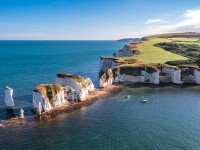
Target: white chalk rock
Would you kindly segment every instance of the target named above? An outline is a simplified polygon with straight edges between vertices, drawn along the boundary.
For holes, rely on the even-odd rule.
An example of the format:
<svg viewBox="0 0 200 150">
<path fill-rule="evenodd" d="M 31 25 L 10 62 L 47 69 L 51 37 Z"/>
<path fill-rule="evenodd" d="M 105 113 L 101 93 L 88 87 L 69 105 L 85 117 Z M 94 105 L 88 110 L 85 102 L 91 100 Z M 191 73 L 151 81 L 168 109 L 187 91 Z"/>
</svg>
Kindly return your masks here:
<svg viewBox="0 0 200 150">
<path fill-rule="evenodd" d="M 75 92 L 77 96 L 79 101 L 83 101 L 85 100 L 87 95 L 89 94 L 87 93 L 94 91 L 94 85 L 89 77 L 85 81 L 84 78 L 78 75 L 66 73 L 59 73 L 58 75 L 57 73 L 56 83 L 62 85 L 60 86 L 65 87 L 67 86 L 73 89 Z M 70 94 L 73 95 L 73 94 L 74 93 Z"/>
<path fill-rule="evenodd" d="M 85 79 L 86 85 L 87 83 L 87 88 L 88 92 L 91 92 L 95 90 L 94 85 L 90 78 L 86 78 L 88 79 Z"/>
<path fill-rule="evenodd" d="M 14 105 L 13 94 L 13 89 L 7 86 L 5 88 L 5 101 L 6 105 L 9 109 L 13 109 Z"/>
<path fill-rule="evenodd" d="M 113 57 L 130 57 L 135 55 L 135 51 L 131 49 L 128 45 L 126 45 L 120 50 L 119 50 L 115 53 L 113 53 Z"/>
<path fill-rule="evenodd" d="M 200 70 L 199 69 L 195 69 L 197 70 L 194 70 L 194 74 L 195 82 L 196 84 L 200 84 Z"/>
<path fill-rule="evenodd" d="M 108 69 L 108 71 L 101 76 L 99 82 L 100 87 L 104 87 L 112 85 L 114 83 L 121 83 L 125 82 L 130 83 L 144 83 L 159 84 L 160 80 L 159 79 L 159 71 L 155 68 L 148 66 L 119 66 L 121 67 L 116 67 L 112 69 Z M 145 69 L 146 68 L 150 71 L 145 71 Z"/>
<path fill-rule="evenodd" d="M 20 115 L 19 118 L 23 119 L 24 117 L 24 111 L 21 107 L 20 111 Z"/>
<path fill-rule="evenodd" d="M 103 72 L 104 73 L 109 69 L 113 68 L 122 64 L 122 63 L 117 62 L 116 59 L 103 57 L 100 57 L 101 61 L 100 59 L 100 72 Z"/>
<path fill-rule="evenodd" d="M 39 103 L 37 108 L 37 112 L 40 116 L 42 112 L 42 106 L 40 102 Z"/>
<path fill-rule="evenodd" d="M 179 69 L 177 69 L 169 67 L 165 67 L 162 69 L 162 73 L 165 75 L 160 75 L 160 81 L 163 82 L 168 82 L 177 84 L 181 84 L 184 82 L 182 81 L 181 80 L 181 70 Z"/>
<path fill-rule="evenodd" d="M 103 88 L 107 86 L 111 86 L 112 85 L 114 81 L 113 78 L 113 74 L 111 69 L 108 69 L 107 72 L 102 75 L 99 80 L 99 87 Z"/>
<path fill-rule="evenodd" d="M 60 106 L 61 105 L 66 104 L 69 102 L 65 99 L 64 94 L 64 88 L 57 84 L 42 84 L 38 86 L 34 89 L 33 96 L 33 108 L 37 110 L 39 114 L 41 112 L 41 108 L 40 108 L 42 105 L 42 109 L 44 112 L 49 111 L 54 107 Z"/>
<path fill-rule="evenodd" d="M 78 102 L 79 99 L 77 94 L 75 90 L 72 88 L 68 86 L 66 86 L 65 88 L 64 86 L 65 94 L 65 98 L 70 102 Z"/>
</svg>

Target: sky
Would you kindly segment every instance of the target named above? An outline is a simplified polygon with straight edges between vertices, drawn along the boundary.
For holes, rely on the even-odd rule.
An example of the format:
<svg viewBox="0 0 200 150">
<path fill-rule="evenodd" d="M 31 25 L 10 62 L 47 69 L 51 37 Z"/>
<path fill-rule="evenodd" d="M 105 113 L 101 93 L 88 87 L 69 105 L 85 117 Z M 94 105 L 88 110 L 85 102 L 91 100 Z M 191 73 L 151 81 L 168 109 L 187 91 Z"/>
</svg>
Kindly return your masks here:
<svg viewBox="0 0 200 150">
<path fill-rule="evenodd" d="M 175 32 L 200 32 L 200 0 L 0 0 L 0 40 L 113 40 L 132 37 L 132 38 L 155 34 Z"/>
</svg>

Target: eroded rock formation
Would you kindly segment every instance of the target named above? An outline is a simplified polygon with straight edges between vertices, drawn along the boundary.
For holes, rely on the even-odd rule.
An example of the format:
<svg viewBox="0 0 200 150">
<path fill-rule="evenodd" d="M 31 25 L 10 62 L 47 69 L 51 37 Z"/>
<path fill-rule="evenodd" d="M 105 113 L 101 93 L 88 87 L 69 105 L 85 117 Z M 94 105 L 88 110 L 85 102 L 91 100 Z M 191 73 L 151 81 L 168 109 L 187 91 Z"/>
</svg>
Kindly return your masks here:
<svg viewBox="0 0 200 150">
<path fill-rule="evenodd" d="M 126 66 L 121 66 L 113 68 L 114 69 L 110 69 L 105 73 L 100 76 L 100 78 L 99 83 L 100 87 L 105 87 L 113 84 L 114 83 L 120 83 L 124 82 L 135 83 L 144 83 L 159 84 L 159 72 L 156 68 L 149 66 L 128 66 L 124 65 Z"/>
<path fill-rule="evenodd" d="M 132 48 L 128 45 L 124 45 L 124 47 L 120 50 L 116 51 L 118 52 L 113 53 L 113 57 L 130 57 L 135 55 L 136 54 L 136 50 L 130 49 Z"/>
<path fill-rule="evenodd" d="M 7 86 L 5 88 L 5 103 L 8 109 L 13 109 L 15 105 L 14 106 L 13 93 L 13 89 Z"/>
<path fill-rule="evenodd" d="M 118 59 L 106 57 L 100 57 L 100 72 L 102 73 L 103 71 L 103 73 L 107 71 L 107 70 L 115 67 L 120 65 L 124 63 L 125 62 L 120 62 Z"/>
<path fill-rule="evenodd" d="M 67 97 L 68 100 L 77 101 L 84 101 L 86 99 L 86 95 L 90 92 L 94 91 L 94 85 L 91 80 L 90 78 L 85 79 L 82 77 L 78 75 L 66 73 L 59 73 L 58 75 L 57 73 L 56 83 L 62 85 L 60 86 L 65 87 L 66 92 L 65 93 Z"/>
<path fill-rule="evenodd" d="M 64 96 L 64 88 L 57 84 L 41 84 L 34 89 L 33 94 L 33 107 L 39 114 L 43 111 L 45 112 L 50 110 L 54 107 L 55 107 L 68 103 Z"/>
</svg>

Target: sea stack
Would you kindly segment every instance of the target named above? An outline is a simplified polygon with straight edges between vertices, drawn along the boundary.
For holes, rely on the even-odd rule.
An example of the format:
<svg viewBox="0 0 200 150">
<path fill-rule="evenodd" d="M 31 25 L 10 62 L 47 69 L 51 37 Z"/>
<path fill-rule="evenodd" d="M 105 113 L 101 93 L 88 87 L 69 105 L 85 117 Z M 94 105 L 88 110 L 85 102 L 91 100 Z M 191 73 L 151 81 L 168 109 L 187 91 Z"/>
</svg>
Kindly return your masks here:
<svg viewBox="0 0 200 150">
<path fill-rule="evenodd" d="M 33 92 L 33 107 L 37 112 L 37 113 L 41 114 L 42 111 L 47 112 L 45 111 L 50 111 L 53 107 L 57 107 L 63 105 L 63 104 L 67 104 L 69 102 L 65 99 L 64 94 L 64 88 L 57 84 L 41 84 L 35 88 Z"/>
<path fill-rule="evenodd" d="M 13 89 L 7 86 L 5 88 L 5 103 L 7 107 L 7 109 L 13 109 L 14 107 L 13 93 Z"/>
<path fill-rule="evenodd" d="M 24 111 L 21 107 L 20 111 L 20 115 L 19 118 L 23 119 L 24 117 Z"/>
</svg>

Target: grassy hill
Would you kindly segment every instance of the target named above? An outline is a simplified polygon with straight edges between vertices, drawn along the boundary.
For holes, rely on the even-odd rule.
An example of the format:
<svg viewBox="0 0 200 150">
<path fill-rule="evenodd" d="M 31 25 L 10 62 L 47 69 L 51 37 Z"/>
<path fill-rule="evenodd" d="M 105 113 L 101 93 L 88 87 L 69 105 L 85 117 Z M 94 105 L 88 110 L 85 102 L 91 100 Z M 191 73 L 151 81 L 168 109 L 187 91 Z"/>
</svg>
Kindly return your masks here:
<svg viewBox="0 0 200 150">
<path fill-rule="evenodd" d="M 134 43 L 130 44 L 129 46 L 131 50 L 136 50 L 140 53 L 137 53 L 139 54 L 132 57 L 124 57 L 116 58 L 118 61 L 125 62 L 128 64 L 133 64 L 137 65 L 144 64 L 152 65 L 163 64 L 167 64 L 175 66 L 178 65 L 190 64 L 194 65 L 198 64 L 195 62 L 200 62 L 200 33 L 189 32 L 187 33 L 177 33 L 163 34 L 150 36 L 142 38 L 144 40 L 143 41 L 136 44 Z"/>
</svg>

